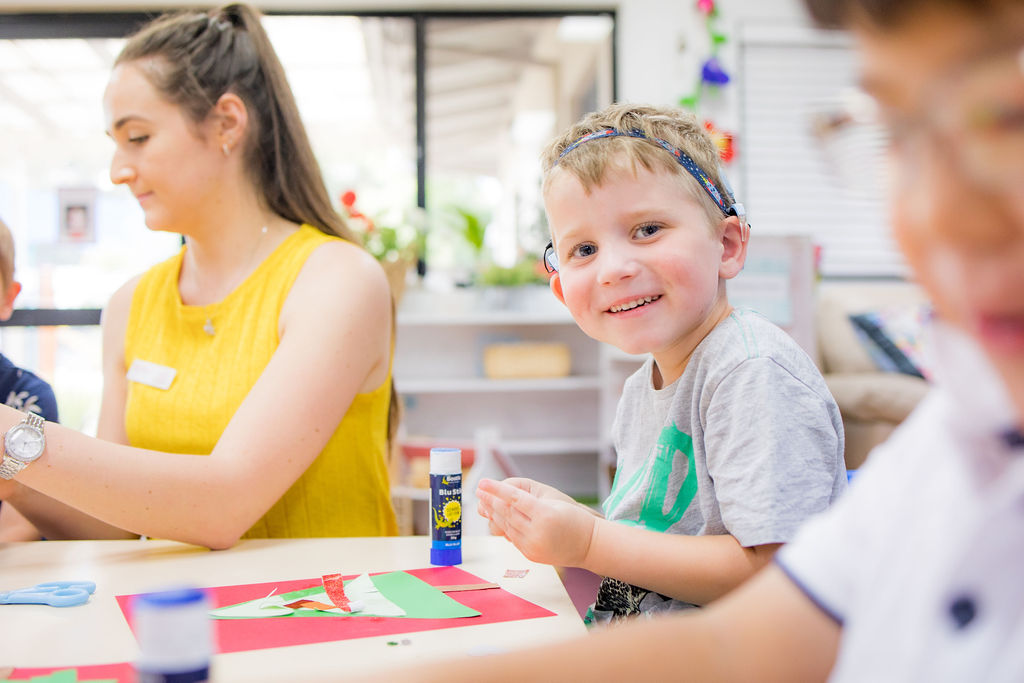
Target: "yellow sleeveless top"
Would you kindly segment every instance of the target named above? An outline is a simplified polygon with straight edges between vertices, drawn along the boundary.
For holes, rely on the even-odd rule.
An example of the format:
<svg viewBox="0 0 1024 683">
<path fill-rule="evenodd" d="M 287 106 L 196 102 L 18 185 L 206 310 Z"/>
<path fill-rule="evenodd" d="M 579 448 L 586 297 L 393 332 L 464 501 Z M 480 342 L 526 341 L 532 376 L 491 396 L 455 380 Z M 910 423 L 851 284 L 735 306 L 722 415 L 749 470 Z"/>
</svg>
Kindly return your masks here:
<svg viewBox="0 0 1024 683">
<path fill-rule="evenodd" d="M 182 305 L 177 282 L 185 250 L 145 272 L 134 291 L 125 337 L 125 369 L 138 359 L 176 370 L 169 388 L 161 389 L 135 381 L 128 382 L 125 422 L 129 445 L 158 451 L 209 455 L 228 423 L 278 347 L 278 318 L 286 296 L 309 255 L 320 245 L 335 238 L 305 224 L 277 247 L 256 270 L 221 302 L 204 306 Z M 398 529 L 390 499 L 387 465 L 387 428 L 391 384 L 389 375 L 374 391 L 357 395 L 323 451 L 277 503 L 245 534 L 244 538 L 258 538 L 395 535 Z M 282 412 L 292 408 L 282 404 Z"/>
</svg>

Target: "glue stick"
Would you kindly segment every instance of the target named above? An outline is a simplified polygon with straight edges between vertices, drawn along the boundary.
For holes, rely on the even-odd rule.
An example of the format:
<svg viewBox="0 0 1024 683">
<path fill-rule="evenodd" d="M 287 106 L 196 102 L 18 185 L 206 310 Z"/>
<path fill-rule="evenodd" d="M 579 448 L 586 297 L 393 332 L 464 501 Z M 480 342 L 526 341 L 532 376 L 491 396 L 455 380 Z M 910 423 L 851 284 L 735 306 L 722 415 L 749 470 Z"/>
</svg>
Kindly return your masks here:
<svg viewBox="0 0 1024 683">
<path fill-rule="evenodd" d="M 435 565 L 448 565 L 461 564 L 462 560 L 461 546 L 462 524 L 462 485 L 461 450 L 457 448 L 432 448 L 430 452 L 431 522 L 432 537 L 431 541 L 430 562 Z"/>
</svg>

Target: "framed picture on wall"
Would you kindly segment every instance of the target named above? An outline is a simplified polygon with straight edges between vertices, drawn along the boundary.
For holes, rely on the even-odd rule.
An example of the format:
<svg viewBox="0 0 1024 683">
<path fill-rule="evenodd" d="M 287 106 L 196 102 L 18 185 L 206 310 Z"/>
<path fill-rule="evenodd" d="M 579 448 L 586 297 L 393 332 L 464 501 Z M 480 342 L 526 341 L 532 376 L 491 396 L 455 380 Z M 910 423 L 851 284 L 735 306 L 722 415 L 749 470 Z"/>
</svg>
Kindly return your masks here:
<svg viewBox="0 0 1024 683">
<path fill-rule="evenodd" d="M 58 198 L 59 242 L 68 243 L 95 242 L 95 214 L 96 192 L 95 188 L 83 187 L 61 188 L 57 190 Z"/>
</svg>

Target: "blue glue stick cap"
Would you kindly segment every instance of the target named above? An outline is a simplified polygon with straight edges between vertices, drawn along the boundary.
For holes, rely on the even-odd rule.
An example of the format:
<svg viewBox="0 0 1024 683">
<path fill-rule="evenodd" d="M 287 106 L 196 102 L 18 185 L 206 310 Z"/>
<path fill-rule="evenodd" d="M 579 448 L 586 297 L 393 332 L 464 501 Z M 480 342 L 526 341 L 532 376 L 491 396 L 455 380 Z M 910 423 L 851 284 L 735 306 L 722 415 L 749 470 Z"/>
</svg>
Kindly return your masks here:
<svg viewBox="0 0 1024 683">
<path fill-rule="evenodd" d="M 430 561 L 432 565 L 444 566 L 461 564 L 462 560 L 461 544 L 459 547 L 449 548 L 431 548 L 430 555 Z"/>
</svg>

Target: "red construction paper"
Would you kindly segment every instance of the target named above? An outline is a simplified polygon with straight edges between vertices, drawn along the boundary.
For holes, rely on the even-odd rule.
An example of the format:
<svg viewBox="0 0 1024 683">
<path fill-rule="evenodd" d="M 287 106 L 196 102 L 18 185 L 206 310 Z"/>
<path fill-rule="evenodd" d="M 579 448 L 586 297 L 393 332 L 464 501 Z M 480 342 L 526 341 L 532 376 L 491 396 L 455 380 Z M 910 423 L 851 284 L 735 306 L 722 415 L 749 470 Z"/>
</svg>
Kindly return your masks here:
<svg viewBox="0 0 1024 683">
<path fill-rule="evenodd" d="M 48 675 L 57 672 L 72 669 L 76 670 L 78 682 L 115 680 L 121 683 L 134 683 L 137 679 L 132 663 L 116 663 L 114 664 L 92 665 L 71 667 L 16 668 L 7 680 L 29 680 L 36 676 Z"/>
<path fill-rule="evenodd" d="M 351 612 L 350 603 L 344 590 L 342 575 L 336 573 L 322 576 L 323 586 L 328 597 L 335 606 L 346 612 Z"/>
<path fill-rule="evenodd" d="M 481 616 L 449 619 L 420 619 L 385 617 L 303 618 L 219 619 L 213 621 L 216 633 L 216 652 L 227 653 L 367 637 L 393 635 L 423 631 L 554 616 L 552 612 L 501 589 L 467 591 L 446 594 L 461 603 L 480 612 Z M 313 578 L 208 588 L 212 609 L 264 597 L 275 587 L 278 594 L 322 585 L 322 578 Z M 404 570 L 433 586 L 482 583 L 482 579 L 456 567 L 446 566 Z M 121 595 L 117 600 L 126 619 L 131 627 L 130 609 L 131 595 Z"/>
</svg>

